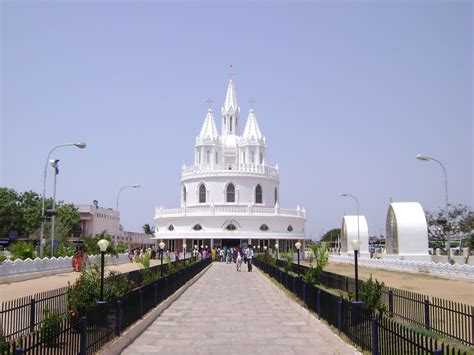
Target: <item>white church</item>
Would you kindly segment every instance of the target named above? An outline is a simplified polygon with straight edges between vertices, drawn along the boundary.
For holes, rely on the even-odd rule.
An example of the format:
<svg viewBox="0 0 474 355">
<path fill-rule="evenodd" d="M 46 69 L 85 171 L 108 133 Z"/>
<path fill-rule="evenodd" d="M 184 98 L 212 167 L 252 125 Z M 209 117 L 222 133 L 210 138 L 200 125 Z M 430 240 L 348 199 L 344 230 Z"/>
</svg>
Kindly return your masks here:
<svg viewBox="0 0 474 355">
<path fill-rule="evenodd" d="M 156 225 L 154 238 L 165 243 L 165 249 L 182 251 L 185 244 L 189 253 L 193 248 L 252 245 L 257 251 L 274 250 L 277 244 L 279 251 L 296 251 L 294 244 L 299 241 L 305 246 L 305 224 L 306 220 L 304 208 L 286 209 L 280 207 L 280 185 L 278 165 L 270 166 L 267 161 L 267 142 L 260 130 L 254 110 L 250 109 L 243 133 L 240 133 L 241 119 L 233 80 L 230 80 L 221 114 L 221 134 L 216 127 L 213 111 L 209 108 L 200 132 L 196 139 L 194 153 L 194 164 L 190 166 L 183 165 L 181 176 L 181 207 L 169 209 L 162 207 L 156 209 L 154 220 Z"/>
</svg>

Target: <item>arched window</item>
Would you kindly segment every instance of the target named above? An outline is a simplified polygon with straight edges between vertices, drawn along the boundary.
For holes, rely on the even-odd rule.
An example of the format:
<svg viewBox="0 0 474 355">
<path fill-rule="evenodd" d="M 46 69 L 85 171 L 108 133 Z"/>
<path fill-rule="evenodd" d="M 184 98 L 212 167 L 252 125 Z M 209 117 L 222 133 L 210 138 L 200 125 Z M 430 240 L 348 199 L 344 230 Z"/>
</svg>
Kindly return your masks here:
<svg viewBox="0 0 474 355">
<path fill-rule="evenodd" d="M 254 164 L 255 164 L 255 151 L 251 151 L 251 163 Z"/>
<path fill-rule="evenodd" d="M 187 190 L 185 185 L 183 185 L 183 203 L 186 204 L 187 200 Z"/>
<path fill-rule="evenodd" d="M 278 200 L 278 191 L 276 187 L 275 186 L 274 195 L 275 205 L 277 204 Z"/>
<path fill-rule="evenodd" d="M 226 195 L 226 202 L 235 202 L 235 186 L 231 183 L 227 186 Z"/>
<path fill-rule="evenodd" d="M 199 188 L 199 203 L 206 203 L 206 188 L 204 184 L 201 184 Z"/>
<path fill-rule="evenodd" d="M 199 224 L 195 224 L 192 229 L 196 231 L 198 231 L 202 230 L 202 226 Z"/>
<path fill-rule="evenodd" d="M 261 231 L 265 231 L 269 230 L 269 228 L 266 224 L 262 224 L 260 228 Z"/>
<path fill-rule="evenodd" d="M 288 232 L 292 232 L 293 230 L 293 228 L 290 224 L 287 229 Z"/>
<path fill-rule="evenodd" d="M 262 204 L 263 202 L 263 196 L 262 189 L 260 185 L 257 185 L 255 191 L 255 203 L 258 204 Z"/>
<path fill-rule="evenodd" d="M 232 231 L 236 230 L 237 229 L 234 224 L 231 223 L 227 225 L 226 228 L 227 230 Z"/>
<path fill-rule="evenodd" d="M 170 224 L 168 227 L 168 231 L 174 231 L 174 227 L 173 224 Z"/>
<path fill-rule="evenodd" d="M 232 133 L 232 117 L 230 117 L 230 133 Z"/>
<path fill-rule="evenodd" d="M 258 163 L 263 164 L 263 154 L 264 153 L 260 152 L 260 162 Z"/>
<path fill-rule="evenodd" d="M 210 164 L 210 152 L 208 149 L 206 152 L 206 163 L 209 164 Z"/>
<path fill-rule="evenodd" d="M 215 164 L 218 164 L 218 152 L 215 152 Z"/>
</svg>

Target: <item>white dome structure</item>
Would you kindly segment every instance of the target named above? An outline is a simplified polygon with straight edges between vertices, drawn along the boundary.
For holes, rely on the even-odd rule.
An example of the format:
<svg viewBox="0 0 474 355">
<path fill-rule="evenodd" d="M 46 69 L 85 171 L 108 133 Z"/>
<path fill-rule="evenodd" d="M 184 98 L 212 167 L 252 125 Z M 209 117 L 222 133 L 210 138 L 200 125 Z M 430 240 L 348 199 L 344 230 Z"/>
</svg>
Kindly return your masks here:
<svg viewBox="0 0 474 355">
<path fill-rule="evenodd" d="M 387 213 L 386 224 L 386 247 L 388 255 L 398 255 L 402 259 L 422 260 L 429 259 L 428 248 L 428 232 L 427 223 L 424 211 L 420 203 L 416 202 L 394 202 L 389 205 Z"/>
<path fill-rule="evenodd" d="M 217 131 L 213 111 L 209 108 L 199 135 L 196 139 L 194 152 L 195 156 L 193 166 L 183 165 L 181 175 L 181 208 L 166 209 L 162 207 L 156 209 L 154 221 L 156 225 L 155 239 L 164 240 L 167 249 L 182 251 L 184 242 L 188 251 L 195 246 L 243 246 L 250 244 L 263 250 L 263 246 L 273 249 L 278 242 L 280 251 L 294 250 L 294 243 L 306 240 L 305 227 L 305 208 L 285 209 L 279 207 L 279 167 L 267 165 L 267 149 L 266 140 L 261 131 L 254 110 L 250 110 L 243 134 L 240 136 L 240 107 L 238 106 L 234 82 L 230 80 L 221 113 L 221 134 Z"/>
<path fill-rule="evenodd" d="M 351 240 L 356 239 L 360 239 L 360 244 L 359 255 L 367 255 L 369 252 L 368 244 L 369 240 L 368 229 L 368 225 L 365 216 L 355 216 L 344 216 L 342 220 L 341 231 L 341 252 L 346 253 L 353 254 L 354 251 L 351 245 Z"/>
</svg>

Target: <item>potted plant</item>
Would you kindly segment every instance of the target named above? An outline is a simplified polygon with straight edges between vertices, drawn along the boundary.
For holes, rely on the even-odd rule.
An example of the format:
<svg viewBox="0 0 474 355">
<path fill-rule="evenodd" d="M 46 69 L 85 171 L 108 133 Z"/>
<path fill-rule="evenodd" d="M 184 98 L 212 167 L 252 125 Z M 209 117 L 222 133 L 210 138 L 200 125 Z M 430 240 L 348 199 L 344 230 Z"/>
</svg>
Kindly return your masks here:
<svg viewBox="0 0 474 355">
<path fill-rule="evenodd" d="M 41 324 L 40 331 L 42 341 L 45 345 L 49 346 L 53 346 L 57 345 L 58 338 L 61 331 L 61 327 L 63 319 L 63 315 L 57 311 L 53 310 L 52 311 L 46 308 L 43 313 L 43 320 Z"/>
</svg>

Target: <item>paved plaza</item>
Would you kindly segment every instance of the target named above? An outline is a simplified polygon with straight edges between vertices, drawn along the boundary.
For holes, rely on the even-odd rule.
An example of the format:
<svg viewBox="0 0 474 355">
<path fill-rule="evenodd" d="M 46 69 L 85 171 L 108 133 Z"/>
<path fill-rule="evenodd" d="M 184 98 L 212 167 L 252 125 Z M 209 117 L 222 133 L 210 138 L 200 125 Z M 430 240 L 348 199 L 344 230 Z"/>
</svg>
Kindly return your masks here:
<svg viewBox="0 0 474 355">
<path fill-rule="evenodd" d="M 242 272 L 236 272 L 235 264 L 213 263 L 208 271 L 177 300 L 166 310 L 137 338 L 121 354 L 155 353 L 168 354 L 200 353 L 207 354 L 352 354 L 359 353 L 344 342 L 317 320 L 309 324 L 288 297 L 255 268 L 252 273 L 246 272 L 246 265 L 242 265 Z"/>
</svg>

